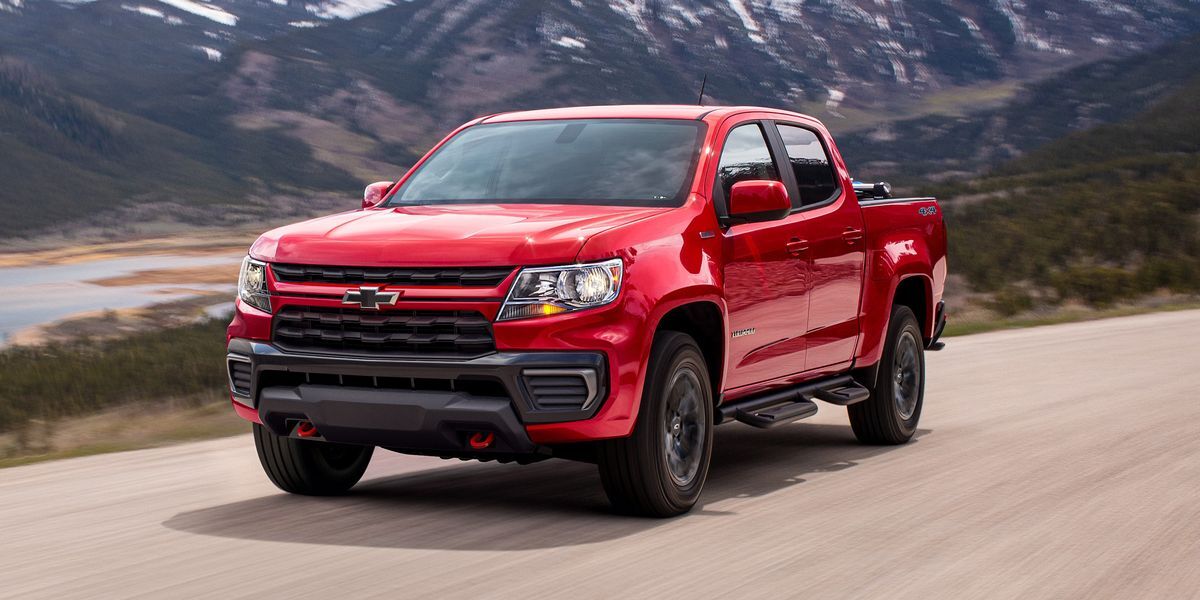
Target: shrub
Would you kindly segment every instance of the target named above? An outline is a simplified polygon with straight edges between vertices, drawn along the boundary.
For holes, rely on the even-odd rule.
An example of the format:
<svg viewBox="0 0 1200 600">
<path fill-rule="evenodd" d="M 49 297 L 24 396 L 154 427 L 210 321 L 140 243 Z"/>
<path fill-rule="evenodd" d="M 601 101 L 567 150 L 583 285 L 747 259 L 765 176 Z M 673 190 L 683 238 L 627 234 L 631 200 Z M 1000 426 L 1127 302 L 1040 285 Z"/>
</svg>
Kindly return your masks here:
<svg viewBox="0 0 1200 600">
<path fill-rule="evenodd" d="M 0 352 L 0 431 L 13 431 L 35 418 L 49 420 L 83 414 L 123 403 L 159 401 L 168 398 L 218 398 L 226 391 L 226 378 L 224 367 L 224 321 L 210 320 L 200 323 L 169 329 L 136 333 L 127 337 L 103 341 L 90 340 L 39 347 L 17 347 Z"/>
</svg>

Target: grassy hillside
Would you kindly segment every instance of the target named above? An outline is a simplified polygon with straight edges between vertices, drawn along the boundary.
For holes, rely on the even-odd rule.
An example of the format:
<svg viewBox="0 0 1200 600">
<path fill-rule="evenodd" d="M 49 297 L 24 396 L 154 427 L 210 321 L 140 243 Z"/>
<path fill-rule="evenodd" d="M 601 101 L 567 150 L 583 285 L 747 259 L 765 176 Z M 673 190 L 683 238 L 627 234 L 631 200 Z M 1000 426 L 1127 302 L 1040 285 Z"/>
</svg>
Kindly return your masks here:
<svg viewBox="0 0 1200 600">
<path fill-rule="evenodd" d="M 223 368 L 225 320 L 212 320 L 190 326 L 138 333 L 126 338 L 103 341 L 83 341 L 39 347 L 18 347 L 0 351 L 0 420 L 0 433 L 19 429 L 31 420 L 53 420 L 86 414 L 116 405 L 142 402 L 151 404 L 165 400 L 196 397 L 208 401 L 218 398 L 227 385 Z"/>
<path fill-rule="evenodd" d="M 1100 306 L 1164 289 L 1193 295 L 1200 291 L 1200 125 L 1195 99 L 1200 95 L 1200 76 L 1180 83 L 1178 90 L 1131 118 L 1070 135 L 1050 143 L 974 182 L 941 190 L 947 201 L 954 270 L 965 275 L 974 289 L 995 293 L 993 306 L 1002 312 L 1015 313 L 1038 303 L 1055 303 L 1074 299 Z"/>
<path fill-rule="evenodd" d="M 28 66 L 0 59 L 0 157 L 0 209 L 6 216 L 0 223 L 0 238 L 89 222 L 122 207 L 162 204 L 182 220 L 213 219 L 213 211 L 194 211 L 195 207 L 238 206 L 250 195 L 265 197 L 274 191 L 297 189 L 353 189 L 350 176 L 314 161 L 308 148 L 298 145 L 277 131 L 243 131 L 219 120 L 210 121 L 201 133 L 190 133 L 81 99 L 60 90 L 55 83 Z"/>
</svg>

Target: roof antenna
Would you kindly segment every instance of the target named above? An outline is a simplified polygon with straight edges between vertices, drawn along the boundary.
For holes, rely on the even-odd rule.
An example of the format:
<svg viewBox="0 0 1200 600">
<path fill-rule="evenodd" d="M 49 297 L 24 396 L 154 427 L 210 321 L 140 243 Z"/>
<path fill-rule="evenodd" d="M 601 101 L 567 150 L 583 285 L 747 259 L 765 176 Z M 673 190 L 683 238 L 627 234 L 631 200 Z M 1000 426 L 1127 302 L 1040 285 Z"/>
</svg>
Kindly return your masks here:
<svg viewBox="0 0 1200 600">
<path fill-rule="evenodd" d="M 697 104 L 703 107 L 703 101 L 704 95 L 707 79 L 707 74 L 705 73 L 703 78 L 702 83 L 700 90 L 699 97 Z"/>
</svg>

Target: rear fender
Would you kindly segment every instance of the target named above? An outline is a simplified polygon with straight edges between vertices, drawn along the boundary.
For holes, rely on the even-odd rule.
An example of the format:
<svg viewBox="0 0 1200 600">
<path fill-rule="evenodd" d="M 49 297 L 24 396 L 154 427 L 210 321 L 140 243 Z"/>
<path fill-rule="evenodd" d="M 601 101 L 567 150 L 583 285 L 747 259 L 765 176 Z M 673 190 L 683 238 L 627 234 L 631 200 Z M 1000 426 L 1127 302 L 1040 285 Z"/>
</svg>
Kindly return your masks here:
<svg viewBox="0 0 1200 600">
<path fill-rule="evenodd" d="M 924 323 L 923 334 L 927 340 L 933 335 L 934 319 L 933 266 L 930 261 L 931 253 L 925 238 L 910 231 L 897 231 L 881 240 L 871 252 L 867 267 L 868 273 L 860 315 L 861 333 L 856 365 L 865 366 L 875 364 L 881 357 L 894 298 L 901 283 L 911 278 L 920 278 L 924 289 L 924 315 L 917 315 Z"/>
</svg>

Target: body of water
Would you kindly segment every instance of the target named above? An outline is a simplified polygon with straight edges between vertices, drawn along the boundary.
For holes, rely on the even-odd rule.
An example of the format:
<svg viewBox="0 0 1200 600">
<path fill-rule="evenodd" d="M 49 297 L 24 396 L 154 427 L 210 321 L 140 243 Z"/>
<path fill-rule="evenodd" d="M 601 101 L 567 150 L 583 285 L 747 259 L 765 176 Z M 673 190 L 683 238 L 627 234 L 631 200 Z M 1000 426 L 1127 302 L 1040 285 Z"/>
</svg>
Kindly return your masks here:
<svg viewBox="0 0 1200 600">
<path fill-rule="evenodd" d="M 90 281 L 126 276 L 142 271 L 236 264 L 241 259 L 240 255 L 191 256 L 162 255 L 134 256 L 67 264 L 0 268 L 0 345 L 5 344 L 14 333 L 30 327 L 52 323 L 82 313 L 110 309 L 135 308 L 192 297 L 196 295 L 193 291 L 235 291 L 236 281 L 228 284 L 180 283 L 118 286 L 94 284 Z"/>
</svg>

